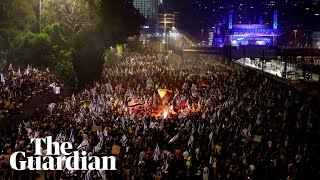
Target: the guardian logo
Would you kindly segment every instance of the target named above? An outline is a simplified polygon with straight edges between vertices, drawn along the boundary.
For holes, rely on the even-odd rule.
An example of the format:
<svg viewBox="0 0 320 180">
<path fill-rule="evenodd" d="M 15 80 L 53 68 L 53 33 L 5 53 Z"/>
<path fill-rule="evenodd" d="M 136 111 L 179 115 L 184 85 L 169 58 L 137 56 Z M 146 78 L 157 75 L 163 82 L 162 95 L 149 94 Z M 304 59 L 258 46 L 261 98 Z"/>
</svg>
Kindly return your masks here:
<svg viewBox="0 0 320 180">
<path fill-rule="evenodd" d="M 35 152 L 34 156 L 26 157 L 26 153 L 22 151 L 16 152 L 11 155 L 10 159 L 10 163 L 11 167 L 15 170 L 27 170 L 25 169 L 34 170 L 64 170 L 65 168 L 69 170 L 116 170 L 116 158 L 113 156 L 103 156 L 105 157 L 90 156 L 88 157 L 86 151 L 81 151 L 81 153 L 78 151 L 72 151 L 73 148 L 71 142 L 63 142 L 61 145 L 57 142 L 52 142 L 52 136 L 44 138 L 39 138 L 31 139 L 31 143 L 35 142 Z M 42 140 L 46 145 L 46 154 L 42 154 Z M 54 148 L 54 153 L 52 152 Z"/>
</svg>

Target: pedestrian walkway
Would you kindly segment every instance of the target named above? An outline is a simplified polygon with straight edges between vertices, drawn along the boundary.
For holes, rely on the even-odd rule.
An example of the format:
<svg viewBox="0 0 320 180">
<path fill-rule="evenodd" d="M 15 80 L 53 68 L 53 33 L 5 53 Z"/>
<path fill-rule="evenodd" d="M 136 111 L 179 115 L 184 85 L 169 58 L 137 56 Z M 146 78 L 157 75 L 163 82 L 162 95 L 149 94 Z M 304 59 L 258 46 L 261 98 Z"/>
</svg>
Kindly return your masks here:
<svg viewBox="0 0 320 180">
<path fill-rule="evenodd" d="M 260 70 L 262 70 L 262 67 L 259 67 L 254 64 L 255 63 L 250 63 L 249 61 L 242 59 L 238 60 L 236 60 L 236 63 L 249 67 L 254 68 Z M 264 68 L 263 71 L 277 76 L 280 77 L 282 77 L 282 73 L 280 68 L 272 69 L 268 68 Z M 295 80 L 296 78 L 304 76 L 303 75 L 303 71 L 300 69 L 296 69 L 298 70 L 294 71 L 298 76 L 295 78 L 290 77 L 291 80 Z M 319 74 L 312 73 L 311 78 L 308 80 L 317 81 L 318 81 L 320 76 Z"/>
<path fill-rule="evenodd" d="M 320 94 L 318 86 L 320 86 L 318 84 L 319 74 L 312 74 L 312 79 L 305 80 L 305 81 L 301 78 L 294 78 L 290 77 L 290 79 L 287 79 L 289 84 L 292 86 L 305 93 L 313 96 L 317 96 L 320 100 Z M 246 67 L 253 69 L 257 71 L 261 71 L 262 73 L 262 68 L 257 66 L 255 66 L 255 64 L 249 62 L 242 59 L 234 61 L 233 62 L 241 66 Z M 282 76 L 281 70 L 279 68 L 275 69 L 265 68 L 267 69 L 263 69 L 263 72 L 274 76 L 274 78 L 283 79 Z M 297 74 L 301 77 L 303 72 L 301 72 L 303 71 L 298 69 Z"/>
</svg>

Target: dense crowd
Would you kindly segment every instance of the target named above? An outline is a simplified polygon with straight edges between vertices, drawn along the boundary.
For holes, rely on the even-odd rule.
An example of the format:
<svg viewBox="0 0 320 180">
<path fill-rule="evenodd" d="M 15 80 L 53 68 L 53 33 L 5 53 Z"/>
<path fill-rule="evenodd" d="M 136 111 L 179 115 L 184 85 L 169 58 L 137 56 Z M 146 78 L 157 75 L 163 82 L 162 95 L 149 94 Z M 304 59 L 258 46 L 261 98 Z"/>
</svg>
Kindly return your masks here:
<svg viewBox="0 0 320 180">
<path fill-rule="evenodd" d="M 50 84 L 56 81 L 52 75 L 47 71 L 41 71 L 35 68 L 29 66 L 21 72 L 20 68 L 15 70 L 13 68 L 11 64 L 7 70 L 0 70 L 0 77 L 1 75 L 0 84 L 0 114 L 5 117 L 11 114 L 16 114 L 20 112 L 23 104 L 29 100 L 32 96 L 46 93 L 50 91 L 49 83 Z"/>
<path fill-rule="evenodd" d="M 11 129 L 11 133 L 4 136 L 9 142 L 12 151 L 25 151 L 32 156 L 34 152 L 33 146 L 29 145 L 30 138 L 52 136 L 54 140 L 61 143 L 67 141 L 72 143 L 75 150 L 87 150 L 89 156 L 111 156 L 114 145 L 120 146 L 120 154 L 114 154 L 117 158 L 117 171 L 109 171 L 46 171 L 45 176 L 50 179 L 204 179 L 319 179 L 319 159 L 317 155 L 319 148 L 313 140 L 317 137 L 317 122 L 320 110 L 306 99 L 308 98 L 286 84 L 263 76 L 253 71 L 242 69 L 234 69 L 213 61 L 200 61 L 195 65 L 171 66 L 161 54 L 133 54 L 114 67 L 104 70 L 102 82 L 96 83 L 93 88 L 67 98 L 59 104 L 50 104 L 45 111 L 37 110 L 31 119 L 26 119 L 15 129 Z M 2 163 L 2 169 L 9 169 L 2 172 L 1 177 L 17 179 L 35 179 L 36 171 L 10 171 L 8 165 Z"/>
</svg>

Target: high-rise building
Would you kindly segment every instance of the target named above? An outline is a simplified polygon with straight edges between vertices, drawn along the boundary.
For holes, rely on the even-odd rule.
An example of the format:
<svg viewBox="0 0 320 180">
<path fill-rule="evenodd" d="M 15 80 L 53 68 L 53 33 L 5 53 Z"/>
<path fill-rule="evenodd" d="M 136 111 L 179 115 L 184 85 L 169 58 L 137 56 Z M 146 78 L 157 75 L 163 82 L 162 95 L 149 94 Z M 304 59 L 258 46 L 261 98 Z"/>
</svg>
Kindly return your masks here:
<svg viewBox="0 0 320 180">
<path fill-rule="evenodd" d="M 159 5 L 161 1 L 162 0 L 134 0 L 133 3 L 135 7 L 136 8 L 142 13 L 147 20 L 147 22 L 145 26 L 143 28 L 142 33 L 152 33 L 157 32 L 158 27 L 158 23 Z"/>
<path fill-rule="evenodd" d="M 178 12 L 173 12 L 175 13 L 161 13 L 160 12 L 158 21 L 159 25 L 159 29 L 158 29 L 160 33 L 162 32 L 166 32 L 166 30 L 172 30 L 176 27 L 177 23 L 177 18 L 179 14 Z"/>
</svg>

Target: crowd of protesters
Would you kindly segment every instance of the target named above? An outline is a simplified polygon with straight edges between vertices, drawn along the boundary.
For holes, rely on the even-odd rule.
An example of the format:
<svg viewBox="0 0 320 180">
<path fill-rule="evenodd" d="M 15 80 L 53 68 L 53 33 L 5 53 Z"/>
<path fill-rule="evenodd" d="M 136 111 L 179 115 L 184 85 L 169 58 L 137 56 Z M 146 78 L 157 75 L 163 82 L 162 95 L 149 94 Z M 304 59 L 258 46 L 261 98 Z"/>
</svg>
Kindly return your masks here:
<svg viewBox="0 0 320 180">
<path fill-rule="evenodd" d="M 15 71 L 11 64 L 8 70 L 4 70 L 0 71 L 0 107 L 1 115 L 5 117 L 11 114 L 15 114 L 20 113 L 22 105 L 29 100 L 32 96 L 42 94 L 47 92 L 50 90 L 49 83 L 55 82 L 54 78 L 49 72 L 45 71 L 41 71 L 35 68 L 28 66 L 22 73 L 20 68 Z"/>
<path fill-rule="evenodd" d="M 71 171 L 67 169 L 63 171 L 45 171 L 45 179 L 193 179 L 319 179 L 319 159 L 317 155 L 319 148 L 314 141 L 317 137 L 317 120 L 319 120 L 319 109 L 302 94 L 286 84 L 265 77 L 253 71 L 242 69 L 233 69 L 213 61 L 200 61 L 195 65 L 171 66 L 161 54 L 133 54 L 114 67 L 104 70 L 102 82 L 96 83 L 94 87 L 72 96 L 57 104 L 50 104 L 46 110 L 37 110 L 31 118 L 21 122 L 20 125 L 4 136 L 12 152 L 25 151 L 31 156 L 34 152 L 34 147 L 29 145 L 30 138 L 52 136 L 56 142 L 72 142 L 74 150 L 87 151 L 89 156 L 108 156 L 113 155 L 117 157 L 117 171 Z M 35 179 L 37 171 L 10 171 L 8 164 L 2 164 L 1 177 L 17 179 Z M 120 145 L 120 153 L 113 154 L 112 148 Z M 44 80 L 43 85 L 47 85 Z"/>
</svg>

